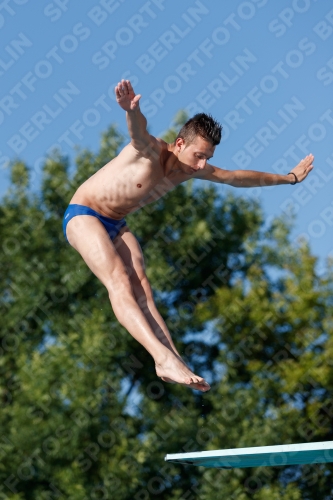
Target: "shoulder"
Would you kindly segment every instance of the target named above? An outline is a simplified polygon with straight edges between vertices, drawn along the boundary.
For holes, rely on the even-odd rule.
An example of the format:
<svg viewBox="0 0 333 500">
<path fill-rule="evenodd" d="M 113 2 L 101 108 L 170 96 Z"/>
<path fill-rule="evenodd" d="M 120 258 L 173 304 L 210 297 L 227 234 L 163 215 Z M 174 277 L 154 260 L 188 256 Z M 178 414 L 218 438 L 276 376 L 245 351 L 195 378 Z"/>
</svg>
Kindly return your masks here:
<svg viewBox="0 0 333 500">
<path fill-rule="evenodd" d="M 156 142 L 157 146 L 161 148 L 161 151 L 169 149 L 168 148 L 168 144 L 163 139 L 159 138 L 158 138 L 151 136 Z"/>
<path fill-rule="evenodd" d="M 164 149 L 167 149 L 167 144 L 161 139 L 155 137 L 148 133 L 145 141 L 131 141 L 131 145 L 136 151 L 140 156 L 151 159 L 156 159 L 161 154 Z"/>
<path fill-rule="evenodd" d="M 205 168 L 198 170 L 193 176 L 193 177 L 201 179 L 205 179 L 214 174 L 215 169 L 217 169 L 218 168 L 210 164 L 206 164 Z"/>
<path fill-rule="evenodd" d="M 229 170 L 223 169 L 210 164 L 206 164 L 205 168 L 201 170 L 199 170 L 192 176 L 195 178 L 221 183 L 227 183 L 231 173 Z"/>
</svg>

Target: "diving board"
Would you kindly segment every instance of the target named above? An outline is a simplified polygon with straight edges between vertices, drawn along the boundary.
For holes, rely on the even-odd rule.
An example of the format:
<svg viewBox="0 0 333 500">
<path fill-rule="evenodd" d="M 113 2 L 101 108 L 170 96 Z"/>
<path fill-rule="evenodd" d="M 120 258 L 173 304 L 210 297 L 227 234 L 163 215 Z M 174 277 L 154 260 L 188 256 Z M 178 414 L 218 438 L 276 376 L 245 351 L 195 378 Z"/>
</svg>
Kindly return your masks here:
<svg viewBox="0 0 333 500">
<path fill-rule="evenodd" d="M 272 446 L 241 448 L 188 453 L 168 454 L 165 457 L 165 461 L 169 462 L 207 467 L 222 468 L 239 468 L 269 466 L 280 466 L 304 464 L 326 463 L 333 462 L 333 441 Z"/>
</svg>

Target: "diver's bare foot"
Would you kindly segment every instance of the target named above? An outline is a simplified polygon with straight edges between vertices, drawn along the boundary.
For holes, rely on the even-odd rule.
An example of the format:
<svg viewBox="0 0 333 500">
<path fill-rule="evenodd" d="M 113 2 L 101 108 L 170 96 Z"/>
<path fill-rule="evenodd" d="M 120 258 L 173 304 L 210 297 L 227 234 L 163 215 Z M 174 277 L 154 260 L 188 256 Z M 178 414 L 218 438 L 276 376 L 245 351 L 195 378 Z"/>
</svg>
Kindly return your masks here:
<svg viewBox="0 0 333 500">
<path fill-rule="evenodd" d="M 163 381 L 171 383 L 178 383 L 187 387 L 205 392 L 209 390 L 210 386 L 203 378 L 196 375 L 185 365 L 183 361 L 171 353 L 162 363 L 156 363 L 156 373 Z"/>
<path fill-rule="evenodd" d="M 184 383 L 177 382 L 173 380 L 166 377 L 161 377 L 161 380 L 168 383 L 184 385 L 185 386 L 193 389 L 203 391 L 201 392 L 206 392 L 210 389 L 210 385 L 203 379 L 202 378 L 203 382 L 193 383 L 188 384 Z M 196 377 L 199 378 L 200 380 L 200 377 Z"/>
</svg>

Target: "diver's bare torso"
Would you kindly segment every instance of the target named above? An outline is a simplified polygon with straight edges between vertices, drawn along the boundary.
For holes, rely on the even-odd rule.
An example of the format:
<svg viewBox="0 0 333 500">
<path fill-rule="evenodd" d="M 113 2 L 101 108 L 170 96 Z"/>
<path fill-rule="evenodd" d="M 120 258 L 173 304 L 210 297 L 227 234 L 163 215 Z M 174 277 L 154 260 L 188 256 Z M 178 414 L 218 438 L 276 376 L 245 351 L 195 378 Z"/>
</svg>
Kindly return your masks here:
<svg viewBox="0 0 333 500">
<path fill-rule="evenodd" d="M 150 153 L 144 156 L 135 149 L 131 143 L 124 147 L 118 156 L 104 166 L 79 187 L 70 202 L 72 204 L 86 205 L 105 216 L 115 219 L 120 219 L 131 213 L 156 200 L 181 183 L 193 177 L 181 171 L 169 168 L 171 153 L 168 149 L 168 145 L 163 140 L 152 138 Z"/>
</svg>

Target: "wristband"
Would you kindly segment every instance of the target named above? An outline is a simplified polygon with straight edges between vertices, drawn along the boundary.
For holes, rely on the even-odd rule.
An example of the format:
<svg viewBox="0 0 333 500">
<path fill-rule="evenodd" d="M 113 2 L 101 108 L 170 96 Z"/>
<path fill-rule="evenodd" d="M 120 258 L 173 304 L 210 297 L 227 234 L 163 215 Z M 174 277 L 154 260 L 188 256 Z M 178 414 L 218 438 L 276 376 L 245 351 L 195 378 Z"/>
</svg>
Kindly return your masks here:
<svg viewBox="0 0 333 500">
<path fill-rule="evenodd" d="M 292 174 L 292 176 L 293 174 L 295 178 L 294 182 L 291 182 L 291 185 L 295 185 L 298 181 L 298 179 L 295 173 L 291 172 L 289 172 L 288 175 Z"/>
</svg>

